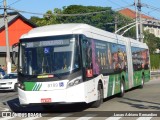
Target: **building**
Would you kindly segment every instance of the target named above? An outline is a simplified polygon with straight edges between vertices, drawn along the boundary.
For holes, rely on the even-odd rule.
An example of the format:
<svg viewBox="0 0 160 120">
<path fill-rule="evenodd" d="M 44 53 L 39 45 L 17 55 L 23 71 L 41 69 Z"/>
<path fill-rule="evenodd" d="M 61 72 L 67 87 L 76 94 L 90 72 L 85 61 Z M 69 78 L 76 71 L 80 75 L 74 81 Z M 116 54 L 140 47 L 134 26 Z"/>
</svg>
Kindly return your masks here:
<svg viewBox="0 0 160 120">
<path fill-rule="evenodd" d="M 11 47 L 13 44 L 18 42 L 20 37 L 25 33 L 26 33 L 31 30 L 31 29 L 36 27 L 36 25 L 30 22 L 30 21 L 20 14 L 16 12 L 12 12 L 14 13 L 8 13 L 8 31 L 9 37 L 8 35 L 9 39 L 10 50 L 11 52 Z M 6 65 L 6 42 L 5 31 L 4 18 L 2 17 L 0 17 L 0 65 Z M 1 16 L 3 16 L 2 14 Z"/>
<path fill-rule="evenodd" d="M 144 30 L 148 30 L 149 32 L 153 34 L 157 37 L 160 37 L 160 20 L 158 20 L 152 17 L 142 14 L 141 15 L 143 23 L 143 28 Z M 134 19 L 136 18 L 136 12 L 128 8 L 124 8 L 126 9 L 123 9 L 119 11 L 118 12 L 123 15 L 129 18 Z"/>
</svg>

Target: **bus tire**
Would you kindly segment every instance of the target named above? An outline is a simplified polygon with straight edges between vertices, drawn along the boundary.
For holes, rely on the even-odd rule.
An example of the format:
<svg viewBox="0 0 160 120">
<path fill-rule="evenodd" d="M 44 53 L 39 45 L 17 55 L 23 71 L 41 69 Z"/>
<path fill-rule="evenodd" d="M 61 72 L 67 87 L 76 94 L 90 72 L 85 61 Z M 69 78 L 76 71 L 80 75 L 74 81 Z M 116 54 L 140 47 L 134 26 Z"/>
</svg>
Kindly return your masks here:
<svg viewBox="0 0 160 120">
<path fill-rule="evenodd" d="M 18 88 L 17 83 L 15 83 L 14 88 L 14 90 L 12 91 L 17 92 L 18 90 Z"/>
<path fill-rule="evenodd" d="M 145 79 L 143 74 L 142 76 L 140 88 L 142 89 L 144 87 L 144 83 Z"/>
<path fill-rule="evenodd" d="M 125 85 L 124 80 L 121 80 L 120 85 L 120 90 L 119 97 L 123 97 L 125 92 Z"/>
<path fill-rule="evenodd" d="M 98 100 L 93 102 L 92 105 L 93 108 L 97 108 L 100 107 L 100 106 L 103 102 L 103 90 L 101 84 L 99 84 L 98 87 Z"/>
</svg>

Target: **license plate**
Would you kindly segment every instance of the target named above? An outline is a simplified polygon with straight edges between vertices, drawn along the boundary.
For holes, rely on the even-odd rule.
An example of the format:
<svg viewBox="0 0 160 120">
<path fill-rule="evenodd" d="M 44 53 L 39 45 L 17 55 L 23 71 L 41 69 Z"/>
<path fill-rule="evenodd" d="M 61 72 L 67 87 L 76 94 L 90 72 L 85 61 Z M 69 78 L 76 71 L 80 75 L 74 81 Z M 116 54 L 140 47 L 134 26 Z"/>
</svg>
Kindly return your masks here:
<svg viewBox="0 0 160 120">
<path fill-rule="evenodd" d="M 41 103 L 48 103 L 52 102 L 51 98 L 41 98 Z"/>
</svg>

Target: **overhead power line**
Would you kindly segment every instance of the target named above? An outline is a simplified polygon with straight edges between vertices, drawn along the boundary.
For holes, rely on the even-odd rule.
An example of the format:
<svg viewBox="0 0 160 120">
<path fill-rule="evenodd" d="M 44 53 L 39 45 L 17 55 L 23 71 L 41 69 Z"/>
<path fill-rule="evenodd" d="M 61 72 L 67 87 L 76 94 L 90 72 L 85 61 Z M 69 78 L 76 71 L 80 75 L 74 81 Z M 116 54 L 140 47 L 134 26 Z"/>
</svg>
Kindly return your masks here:
<svg viewBox="0 0 160 120">
<path fill-rule="evenodd" d="M 143 14 L 141 15 L 147 15 L 152 18 L 156 18 L 154 16 L 150 15 L 147 13 L 141 10 L 141 11 Z"/>
<path fill-rule="evenodd" d="M 107 0 L 114 4 L 118 6 L 123 7 L 115 2 L 112 1 L 114 0 Z"/>
<path fill-rule="evenodd" d="M 53 15 L 58 16 L 83 16 L 95 14 L 104 13 L 109 11 L 111 10 L 105 10 L 103 11 L 93 12 L 85 13 L 71 14 L 61 14 L 53 13 Z M 14 8 L 10 7 L 6 8 L 9 10 L 17 11 L 15 12 L 25 13 L 37 15 L 43 15 L 50 16 L 50 14 L 40 13 L 26 11 L 22 10 L 18 10 Z M 114 11 L 118 11 L 118 10 L 132 6 L 134 6 L 132 5 L 134 4 L 123 7 L 115 9 L 114 10 Z M 5 8 L 0 8 L 0 9 L 4 9 Z"/>
<path fill-rule="evenodd" d="M 8 5 L 9 6 L 13 5 L 19 2 L 20 1 L 22 0 L 16 0 L 16 1 Z"/>
<path fill-rule="evenodd" d="M 128 1 L 122 0 L 123 2 L 129 5 L 130 3 Z"/>
<path fill-rule="evenodd" d="M 160 12 L 160 8 L 155 7 L 147 4 L 143 4 L 143 6 L 151 9 L 154 11 L 156 11 Z"/>
</svg>

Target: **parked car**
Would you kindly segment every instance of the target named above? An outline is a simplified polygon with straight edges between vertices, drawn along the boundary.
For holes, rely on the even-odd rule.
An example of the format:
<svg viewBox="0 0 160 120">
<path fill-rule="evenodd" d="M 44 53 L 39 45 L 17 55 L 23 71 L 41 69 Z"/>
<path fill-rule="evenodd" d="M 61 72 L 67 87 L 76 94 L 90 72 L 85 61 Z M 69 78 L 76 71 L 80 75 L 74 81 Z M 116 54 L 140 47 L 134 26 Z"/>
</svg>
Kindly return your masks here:
<svg viewBox="0 0 160 120">
<path fill-rule="evenodd" d="M 1 68 L 0 69 L 0 78 L 1 78 L 5 75 L 5 71 Z"/>
<path fill-rule="evenodd" d="M 5 75 L 4 75 L 2 79 L 0 79 L 0 90 L 10 90 L 17 91 L 17 81 L 18 83 L 17 78 L 17 73 L 10 73 Z"/>
</svg>

